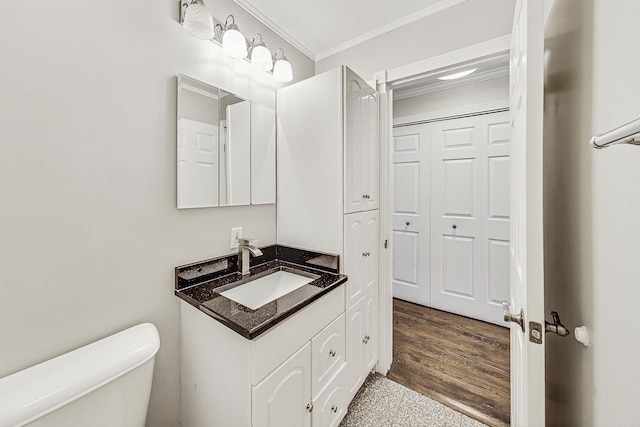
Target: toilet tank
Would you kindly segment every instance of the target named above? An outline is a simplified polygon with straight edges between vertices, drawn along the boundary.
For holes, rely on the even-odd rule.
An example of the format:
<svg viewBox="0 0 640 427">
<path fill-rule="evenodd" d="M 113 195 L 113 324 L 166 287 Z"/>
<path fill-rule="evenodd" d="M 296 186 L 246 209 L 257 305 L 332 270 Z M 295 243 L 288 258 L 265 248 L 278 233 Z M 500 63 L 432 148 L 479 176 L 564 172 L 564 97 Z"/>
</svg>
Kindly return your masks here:
<svg viewBox="0 0 640 427">
<path fill-rule="evenodd" d="M 52 359 L 0 379 L 0 427 L 19 426 L 93 426 L 115 427 L 120 426 L 144 426 L 152 381 L 154 360 L 159 347 L 158 331 L 154 325 L 146 322 Z"/>
</svg>

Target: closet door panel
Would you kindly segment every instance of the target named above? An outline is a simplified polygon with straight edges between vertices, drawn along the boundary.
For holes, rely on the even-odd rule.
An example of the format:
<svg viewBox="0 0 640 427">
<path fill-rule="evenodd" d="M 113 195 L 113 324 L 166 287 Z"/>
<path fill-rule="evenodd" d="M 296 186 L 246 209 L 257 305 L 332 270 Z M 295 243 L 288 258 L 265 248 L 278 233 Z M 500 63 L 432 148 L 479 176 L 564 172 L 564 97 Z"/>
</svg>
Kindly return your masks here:
<svg viewBox="0 0 640 427">
<path fill-rule="evenodd" d="M 392 275 L 393 297 L 424 305 L 430 305 L 430 282 L 429 271 L 430 257 L 429 253 L 430 225 L 430 124 L 415 125 L 399 127 L 394 129 L 391 182 L 393 187 L 393 207 L 391 248 L 393 259 Z"/>
<path fill-rule="evenodd" d="M 481 117 L 477 116 L 431 123 L 431 132 L 431 307 L 459 314 L 475 317 L 478 313 L 479 300 L 483 298 L 481 274 L 482 190 L 482 162 L 483 138 Z"/>
</svg>

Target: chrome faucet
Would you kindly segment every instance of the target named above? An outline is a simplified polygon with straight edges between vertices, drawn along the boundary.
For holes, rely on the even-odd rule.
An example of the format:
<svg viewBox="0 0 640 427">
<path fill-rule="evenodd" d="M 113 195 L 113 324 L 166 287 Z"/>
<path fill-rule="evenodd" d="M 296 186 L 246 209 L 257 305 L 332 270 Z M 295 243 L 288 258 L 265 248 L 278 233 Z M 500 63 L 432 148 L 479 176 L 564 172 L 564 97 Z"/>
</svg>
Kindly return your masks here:
<svg viewBox="0 0 640 427">
<path fill-rule="evenodd" d="M 249 270 L 250 268 L 250 254 L 254 256 L 259 256 L 263 255 L 262 251 L 257 247 L 253 243 L 257 240 L 248 238 L 238 238 L 238 272 L 244 276 L 250 274 Z"/>
</svg>

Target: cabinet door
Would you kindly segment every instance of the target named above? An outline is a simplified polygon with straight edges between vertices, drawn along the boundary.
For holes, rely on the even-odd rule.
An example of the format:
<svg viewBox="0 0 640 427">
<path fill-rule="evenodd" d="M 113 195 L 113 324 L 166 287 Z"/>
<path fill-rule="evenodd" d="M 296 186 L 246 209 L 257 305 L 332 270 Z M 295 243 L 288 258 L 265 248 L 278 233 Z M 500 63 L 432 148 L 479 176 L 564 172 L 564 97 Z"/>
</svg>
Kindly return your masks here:
<svg viewBox="0 0 640 427">
<path fill-rule="evenodd" d="M 253 427 L 298 427 L 311 425 L 311 413 L 306 405 L 310 405 L 311 388 L 310 384 L 311 344 L 309 342 L 262 381 L 252 388 L 252 409 Z"/>
<path fill-rule="evenodd" d="M 379 212 L 375 210 L 345 215 L 345 246 L 344 251 L 345 255 L 344 274 L 348 275 L 348 281 L 346 287 L 346 303 L 349 308 L 364 296 L 366 292 L 376 287 L 378 282 L 378 240 Z"/>
<path fill-rule="evenodd" d="M 312 414 L 312 419 L 313 427 L 337 427 L 340 423 L 342 419 L 346 414 L 348 405 L 347 394 L 345 389 L 346 385 L 344 378 L 345 371 L 344 366 L 331 382 L 313 402 L 314 406 Z"/>
<path fill-rule="evenodd" d="M 345 360 L 345 315 L 342 314 L 311 340 L 312 360 L 312 396 L 315 399 L 327 385 L 341 368 L 344 364 Z"/>
<path fill-rule="evenodd" d="M 350 213 L 378 208 L 379 145 L 378 138 L 378 96 L 376 91 L 349 69 L 346 69 L 345 80 L 345 140 L 344 144 L 345 160 L 345 186 L 344 213 Z"/>
<path fill-rule="evenodd" d="M 363 351 L 364 361 L 363 366 L 365 376 L 373 369 L 378 359 L 378 293 L 376 289 L 365 297 L 364 304 L 365 319 L 366 323 L 365 330 L 365 334 L 363 342 L 364 346 L 364 353 Z"/>
<path fill-rule="evenodd" d="M 363 383 L 365 379 L 363 367 L 363 361 L 366 358 L 363 340 L 365 335 L 366 325 L 364 306 L 364 299 L 347 311 L 346 326 L 346 368 L 347 372 L 345 376 L 347 384 L 347 390 L 349 398 L 353 397 Z"/>
</svg>

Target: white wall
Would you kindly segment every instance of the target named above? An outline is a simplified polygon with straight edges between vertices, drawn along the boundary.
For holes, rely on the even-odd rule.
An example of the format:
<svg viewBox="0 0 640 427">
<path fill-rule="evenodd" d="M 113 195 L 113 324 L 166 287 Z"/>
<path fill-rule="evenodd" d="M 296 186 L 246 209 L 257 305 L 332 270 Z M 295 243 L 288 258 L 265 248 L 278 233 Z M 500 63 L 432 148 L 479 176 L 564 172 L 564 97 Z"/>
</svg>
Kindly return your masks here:
<svg viewBox="0 0 640 427">
<path fill-rule="evenodd" d="M 268 75 L 254 72 L 246 62 L 225 59 L 217 45 L 191 37 L 177 24 L 178 2 L 173 0 L 128 2 L 71 0 L 67 2 L 12 2 L 4 4 L 0 20 L 0 146 L 0 373 L 1 377 L 140 322 L 151 321 L 160 329 L 161 348 L 156 361 L 148 424 L 152 426 L 179 426 L 179 303 L 173 294 L 175 266 L 228 253 L 230 227 L 243 225 L 245 235 L 258 238 L 262 244 L 275 243 L 275 205 L 233 208 L 176 210 L 176 73 L 182 72 L 254 100 L 273 104 L 276 85 Z M 218 19 L 234 10 L 240 28 L 248 35 L 260 26 L 229 0 L 212 0 L 207 2 Z M 262 28 L 266 43 L 273 47 L 284 45 L 298 80 L 313 73 L 313 63 Z"/>
<path fill-rule="evenodd" d="M 592 159 L 597 153 L 586 144 L 592 134 L 592 36 L 592 3 L 581 0 L 557 1 L 545 29 L 546 62 L 545 66 L 544 141 L 544 230 L 545 252 L 545 303 L 547 311 L 554 310 L 558 311 L 564 324 L 571 329 L 582 324 L 593 327 L 593 229 L 592 206 L 593 180 Z M 562 338 L 547 333 L 546 352 L 547 426 L 593 426 L 593 378 L 594 348 L 586 349 L 571 336 Z"/>
<path fill-rule="evenodd" d="M 320 60 L 316 64 L 316 74 L 343 64 L 348 66 L 366 80 L 372 80 L 375 72 L 406 65 L 427 58 L 510 34 L 515 4 L 514 0 L 469 0 L 460 4 L 336 54 Z"/>
<path fill-rule="evenodd" d="M 595 390 L 594 397 L 594 425 L 637 425 L 640 419 L 640 370 L 637 365 L 640 358 L 640 342 L 637 338 L 640 321 L 634 306 L 640 299 L 640 246 L 638 242 L 640 235 L 640 147 L 623 146 L 593 153 L 593 286 L 594 378 Z M 636 53 L 638 48 L 637 18 L 640 14 L 640 2 L 633 0 L 594 0 L 593 113 L 593 133 L 601 133 L 640 117 L 640 81 L 638 77 L 640 58 Z"/>
<path fill-rule="evenodd" d="M 640 117 L 640 83 L 637 78 L 640 58 L 632 53 L 637 50 L 636 16 L 640 13 L 640 3 L 634 0 L 606 1 L 555 1 L 548 26 L 546 45 L 548 51 L 545 141 L 545 161 L 557 157 L 545 170 L 545 191 L 549 193 L 545 198 L 546 278 L 547 306 L 560 312 L 567 326 L 574 327 L 584 323 L 592 331 L 592 347 L 583 349 L 571 339 L 548 338 L 547 374 L 548 412 L 549 425 L 612 426 L 637 425 L 640 418 L 640 371 L 637 366 L 640 350 L 636 332 L 640 324 L 634 305 L 640 298 L 639 276 L 640 200 L 640 147 L 619 146 L 597 151 L 587 145 L 589 135 L 603 132 Z"/>
<path fill-rule="evenodd" d="M 394 100 L 393 107 L 393 117 L 396 118 L 412 116 L 430 112 L 438 112 L 451 109 L 458 108 L 462 106 L 468 106 L 509 99 L 509 77 L 507 76 L 444 90 L 442 90 L 418 96 L 399 100 Z"/>
</svg>

